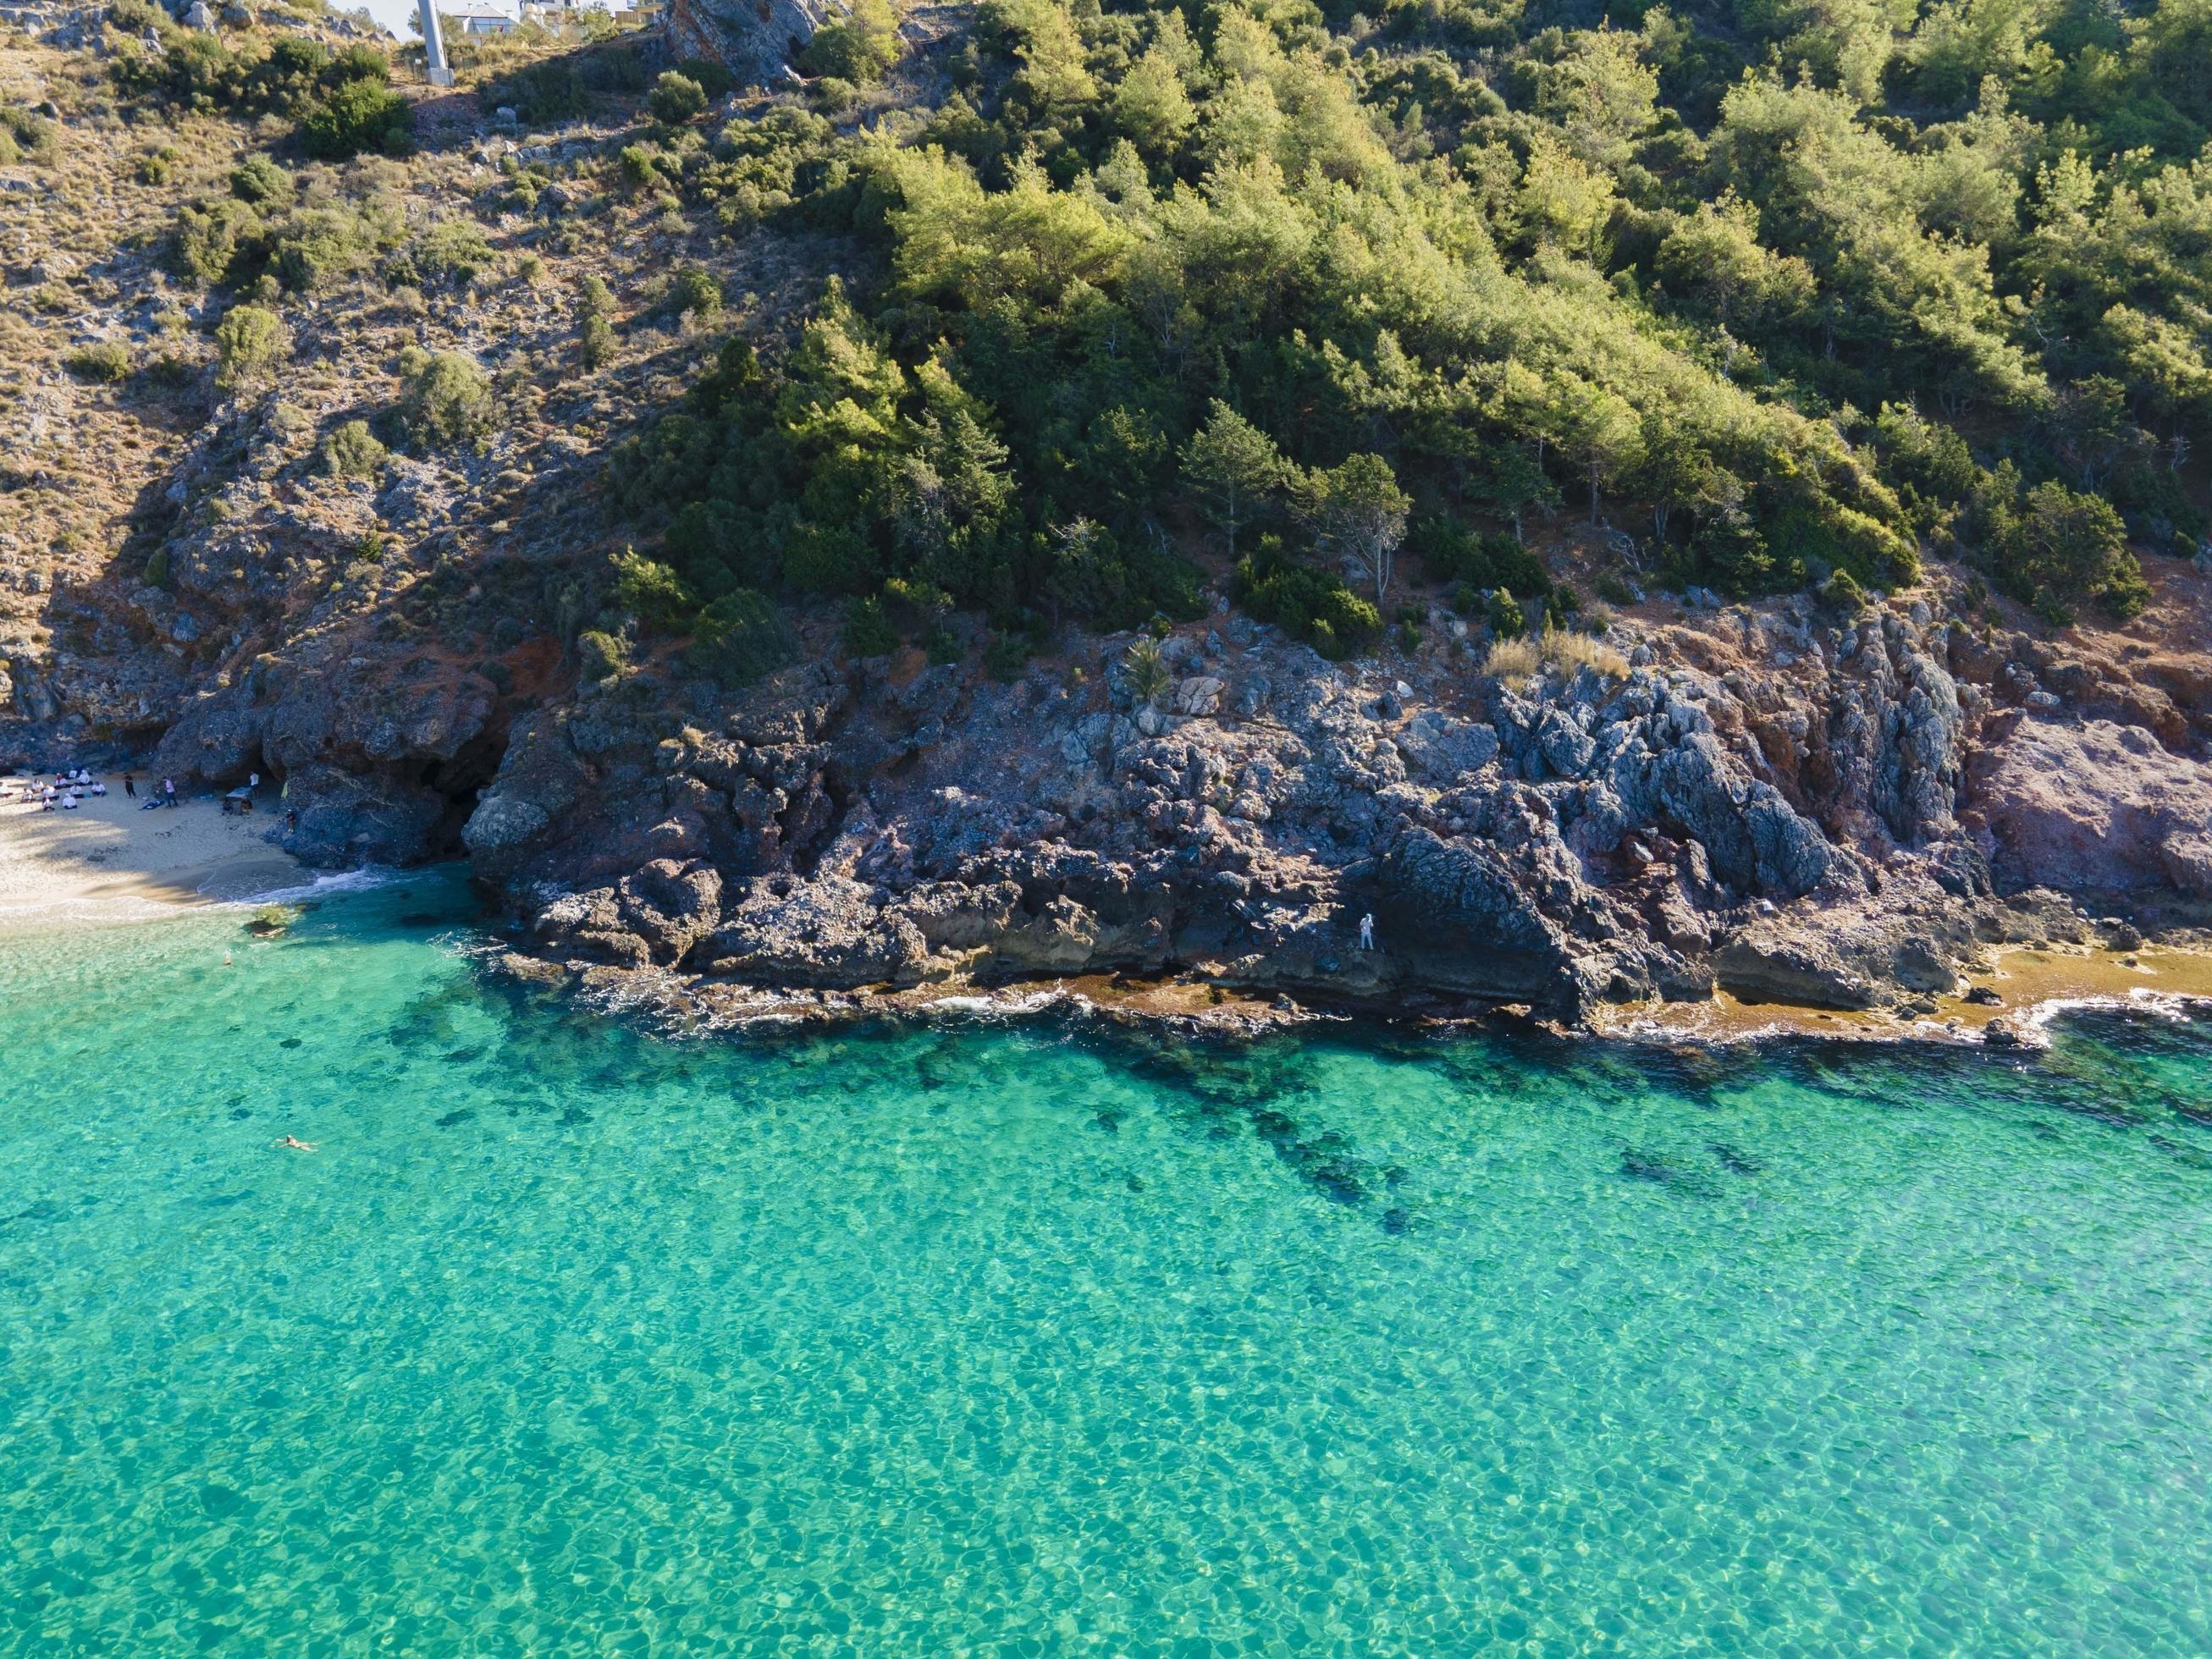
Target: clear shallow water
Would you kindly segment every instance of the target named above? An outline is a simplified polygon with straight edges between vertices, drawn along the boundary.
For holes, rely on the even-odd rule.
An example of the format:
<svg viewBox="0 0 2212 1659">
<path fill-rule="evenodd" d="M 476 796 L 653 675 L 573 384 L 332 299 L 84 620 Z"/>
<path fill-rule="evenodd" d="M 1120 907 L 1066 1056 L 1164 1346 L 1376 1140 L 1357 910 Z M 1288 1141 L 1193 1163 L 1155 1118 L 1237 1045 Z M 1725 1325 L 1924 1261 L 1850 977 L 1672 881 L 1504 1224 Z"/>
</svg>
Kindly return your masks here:
<svg viewBox="0 0 2212 1659">
<path fill-rule="evenodd" d="M 41 1653 L 1833 1653 L 2212 1651 L 2212 1128 L 2176 1109 L 2212 1106 L 2212 1026 L 2081 1022 L 2042 1060 L 1796 1048 L 1729 1058 L 1509 1042 L 1301 1039 L 1237 1048 L 1028 1025 L 674 1044 L 478 977 L 441 930 L 466 913 L 457 887 L 441 878 L 326 903 L 283 943 L 250 945 L 234 914 L 5 943 L 0 979 L 0 1651 Z"/>
</svg>

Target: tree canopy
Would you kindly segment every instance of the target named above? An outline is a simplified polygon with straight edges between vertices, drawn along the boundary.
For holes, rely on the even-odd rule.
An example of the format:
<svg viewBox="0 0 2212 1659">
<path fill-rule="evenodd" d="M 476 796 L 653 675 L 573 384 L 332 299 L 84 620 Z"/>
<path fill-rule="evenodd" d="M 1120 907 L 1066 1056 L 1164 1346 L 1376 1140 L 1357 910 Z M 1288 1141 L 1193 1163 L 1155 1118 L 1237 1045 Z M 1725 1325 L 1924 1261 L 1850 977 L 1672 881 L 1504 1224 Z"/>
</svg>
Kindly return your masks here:
<svg viewBox="0 0 2212 1659">
<path fill-rule="evenodd" d="M 945 102 L 838 131 L 793 106 L 736 123 L 683 166 L 683 185 L 729 223 L 845 236 L 855 255 L 796 337 L 733 343 L 715 370 L 617 459 L 617 495 L 666 532 L 665 558 L 705 602 L 735 586 L 874 594 L 910 580 L 999 617 L 1125 623 L 1189 605 L 1196 581 L 1177 550 L 1268 540 L 1240 580 L 1314 617 L 1349 574 L 1381 594 L 1409 522 L 1429 574 L 1540 509 L 1575 508 L 1623 531 L 1660 574 L 1739 592 L 1910 580 L 1927 553 L 1967 557 L 2051 616 L 2141 605 L 2135 545 L 2185 551 L 2205 528 L 2186 465 L 2212 404 L 2212 0 L 2166 0 L 2133 13 L 2060 0 L 1941 0 L 1916 10 L 1856 0 L 1736 0 L 1698 11 L 1449 0 L 1363 12 L 1290 0 L 1161 9 L 1086 0 L 985 0 Z"/>
</svg>

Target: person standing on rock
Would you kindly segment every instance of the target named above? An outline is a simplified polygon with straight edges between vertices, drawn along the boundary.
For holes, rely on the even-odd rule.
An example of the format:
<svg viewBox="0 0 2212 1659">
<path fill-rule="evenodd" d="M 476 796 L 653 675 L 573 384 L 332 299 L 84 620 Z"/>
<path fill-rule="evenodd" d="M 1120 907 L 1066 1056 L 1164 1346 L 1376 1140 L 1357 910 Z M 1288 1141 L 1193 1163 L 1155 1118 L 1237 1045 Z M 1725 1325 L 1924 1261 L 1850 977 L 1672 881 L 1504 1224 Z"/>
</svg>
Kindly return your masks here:
<svg viewBox="0 0 2212 1659">
<path fill-rule="evenodd" d="M 126 773 L 124 781 L 124 785 L 127 797 L 136 799 L 135 781 L 132 775 Z"/>
<path fill-rule="evenodd" d="M 164 778 L 162 785 L 164 805 L 173 809 L 176 805 L 175 787 L 173 779 Z"/>
<path fill-rule="evenodd" d="M 1359 949 L 1371 951 L 1376 949 L 1374 939 L 1374 918 L 1371 913 L 1363 915 L 1358 925 Z"/>
</svg>

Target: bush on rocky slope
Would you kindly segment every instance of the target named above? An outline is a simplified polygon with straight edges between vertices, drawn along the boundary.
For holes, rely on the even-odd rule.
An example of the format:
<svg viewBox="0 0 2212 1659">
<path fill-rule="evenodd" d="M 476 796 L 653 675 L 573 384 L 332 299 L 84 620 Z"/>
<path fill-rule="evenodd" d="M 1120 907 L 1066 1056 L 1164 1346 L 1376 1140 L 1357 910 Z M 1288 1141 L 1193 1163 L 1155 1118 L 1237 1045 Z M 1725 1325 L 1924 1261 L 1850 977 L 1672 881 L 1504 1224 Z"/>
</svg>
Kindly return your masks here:
<svg viewBox="0 0 2212 1659">
<path fill-rule="evenodd" d="M 398 365 L 404 388 L 392 417 L 397 429 L 409 443 L 422 450 L 473 442 L 491 430 L 497 417 L 491 381 L 474 358 L 458 351 L 428 351 L 412 344 L 401 351 Z"/>
<path fill-rule="evenodd" d="M 158 52 L 125 50 L 115 58 L 114 79 L 122 92 L 165 104 L 173 110 L 288 118 L 297 121 L 302 146 L 311 156 L 339 161 L 364 151 L 403 154 L 412 139 L 408 106 L 388 86 L 390 64 L 382 51 L 360 43 L 336 52 L 319 40 L 287 33 L 270 39 L 251 35 L 233 42 L 219 35 L 179 27 L 160 9 L 135 3 L 111 10 L 110 23 L 134 34 L 149 31 L 160 43 Z"/>
</svg>

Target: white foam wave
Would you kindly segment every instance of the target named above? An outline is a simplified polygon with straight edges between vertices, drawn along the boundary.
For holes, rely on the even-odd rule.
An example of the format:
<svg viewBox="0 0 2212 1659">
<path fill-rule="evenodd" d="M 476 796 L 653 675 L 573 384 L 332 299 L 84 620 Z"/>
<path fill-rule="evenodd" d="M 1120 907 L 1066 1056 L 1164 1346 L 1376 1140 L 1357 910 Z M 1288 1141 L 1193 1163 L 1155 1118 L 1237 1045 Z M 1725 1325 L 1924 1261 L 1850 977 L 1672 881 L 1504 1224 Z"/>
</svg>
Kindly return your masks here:
<svg viewBox="0 0 2212 1659">
<path fill-rule="evenodd" d="M 322 899 L 345 893 L 371 890 L 404 878 L 405 872 L 384 866 L 367 866 L 349 872 L 313 872 L 307 881 L 259 890 L 249 895 L 212 899 L 217 906 L 247 906 L 278 902 L 298 902 Z"/>
<path fill-rule="evenodd" d="M 1086 1009 L 1092 1006 L 1088 997 L 1056 987 L 1023 993 L 987 994 L 954 994 L 934 999 L 924 1006 L 927 1012 L 953 1013 L 987 1018 L 1018 1018 L 1066 1003 Z"/>
<path fill-rule="evenodd" d="M 2047 999 L 2025 1012 L 2021 1022 L 2024 1028 L 2041 1032 L 2057 1017 L 2071 1012 L 2113 1012 L 2147 1014 L 2177 1024 L 2193 1018 L 2197 1011 L 2212 1004 L 2212 997 L 2140 987 L 2129 989 L 2124 995 L 2097 994 Z"/>
</svg>

